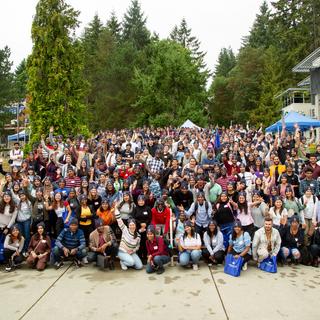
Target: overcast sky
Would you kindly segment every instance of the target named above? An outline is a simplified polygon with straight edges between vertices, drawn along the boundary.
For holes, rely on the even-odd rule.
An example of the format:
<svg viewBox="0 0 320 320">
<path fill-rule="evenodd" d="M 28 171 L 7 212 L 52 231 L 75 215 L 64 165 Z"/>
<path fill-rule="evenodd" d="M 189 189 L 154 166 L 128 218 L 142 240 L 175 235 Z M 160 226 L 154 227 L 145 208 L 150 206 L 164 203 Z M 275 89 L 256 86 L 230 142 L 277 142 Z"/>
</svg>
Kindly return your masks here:
<svg viewBox="0 0 320 320">
<path fill-rule="evenodd" d="M 147 19 L 147 26 L 152 31 L 156 31 L 162 39 L 167 37 L 175 24 L 179 24 L 182 18 L 186 18 L 188 24 L 192 29 L 193 33 L 201 42 L 202 50 L 207 52 L 206 61 L 210 69 L 214 68 L 219 53 L 221 48 L 230 46 L 235 50 L 240 49 L 242 37 L 248 34 L 256 15 L 263 0 L 144 0 L 140 0 L 141 5 Z M 1 0 L 0 23 L 1 36 L 0 41 L 0 49 L 7 45 L 11 50 L 11 57 L 15 66 L 32 51 L 31 32 L 31 25 L 38 0 Z M 66 0 L 66 2 L 81 12 L 79 19 L 81 23 L 80 28 L 77 33 L 80 34 L 84 27 L 93 17 L 97 12 L 104 24 L 113 9 L 120 20 L 131 2 L 131 0 Z"/>
</svg>

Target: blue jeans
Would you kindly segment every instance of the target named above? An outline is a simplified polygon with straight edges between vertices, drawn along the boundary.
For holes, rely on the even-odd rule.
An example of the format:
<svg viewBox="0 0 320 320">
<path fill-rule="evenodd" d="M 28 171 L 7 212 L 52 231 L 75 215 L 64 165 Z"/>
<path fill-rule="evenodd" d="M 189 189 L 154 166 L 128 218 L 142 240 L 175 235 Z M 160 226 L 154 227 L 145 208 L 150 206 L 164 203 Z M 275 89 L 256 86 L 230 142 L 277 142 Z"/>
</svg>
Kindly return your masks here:
<svg viewBox="0 0 320 320">
<path fill-rule="evenodd" d="M 22 222 L 18 222 L 19 227 L 23 236 L 25 240 L 24 245 L 22 252 L 27 252 L 28 247 L 29 245 L 30 239 L 30 235 L 31 219 L 29 219 L 27 220 Z"/>
<path fill-rule="evenodd" d="M 161 255 L 153 257 L 154 267 L 150 264 L 148 263 L 146 267 L 146 272 L 149 273 L 153 273 L 155 271 L 155 267 L 163 268 L 163 264 L 165 264 L 169 262 L 170 261 L 170 257 L 165 255 L 160 256 Z"/>
<path fill-rule="evenodd" d="M 232 222 L 233 223 L 221 224 L 220 227 L 220 231 L 222 232 L 224 240 L 224 244 L 225 248 L 228 248 L 229 244 L 229 240 L 231 233 L 232 235 L 233 227 L 234 223 Z"/>
<path fill-rule="evenodd" d="M 118 256 L 122 263 L 128 267 L 133 267 L 138 270 L 143 268 L 143 265 L 139 257 L 136 253 L 130 254 L 124 252 L 119 250 L 118 252 Z"/>
<path fill-rule="evenodd" d="M 191 261 L 193 264 L 197 264 L 200 259 L 202 254 L 201 250 L 188 250 L 183 252 L 182 252 L 179 257 L 179 261 L 180 265 L 185 266 L 189 264 Z"/>
</svg>

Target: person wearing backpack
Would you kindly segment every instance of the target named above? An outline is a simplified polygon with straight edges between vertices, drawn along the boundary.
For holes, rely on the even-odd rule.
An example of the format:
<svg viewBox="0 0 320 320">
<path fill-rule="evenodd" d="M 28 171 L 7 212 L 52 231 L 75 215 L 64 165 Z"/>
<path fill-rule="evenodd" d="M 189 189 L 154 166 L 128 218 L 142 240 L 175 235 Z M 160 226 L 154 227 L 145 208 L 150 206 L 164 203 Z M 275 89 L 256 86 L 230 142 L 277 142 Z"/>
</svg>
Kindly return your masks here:
<svg viewBox="0 0 320 320">
<path fill-rule="evenodd" d="M 10 151 L 9 158 L 10 156 L 9 163 L 11 167 L 15 167 L 20 168 L 23 160 L 23 156 L 24 156 L 23 152 L 20 148 L 19 142 L 15 142 L 14 144 L 14 148 Z"/>
<path fill-rule="evenodd" d="M 155 234 L 155 229 L 153 225 L 149 225 L 147 231 L 147 238 L 146 242 L 147 252 L 148 257 L 147 260 L 146 273 L 152 273 L 156 271 L 157 274 L 162 274 L 165 270 L 163 265 L 170 261 L 170 257 L 168 252 L 167 247 L 162 237 Z"/>
<path fill-rule="evenodd" d="M 202 239 L 204 233 L 207 229 L 209 223 L 212 217 L 212 208 L 211 203 L 205 200 L 205 196 L 203 192 L 199 192 L 197 195 L 197 200 L 194 202 L 186 213 L 187 218 L 194 216 L 195 220 L 195 229 L 196 233 L 198 233 Z"/>
</svg>

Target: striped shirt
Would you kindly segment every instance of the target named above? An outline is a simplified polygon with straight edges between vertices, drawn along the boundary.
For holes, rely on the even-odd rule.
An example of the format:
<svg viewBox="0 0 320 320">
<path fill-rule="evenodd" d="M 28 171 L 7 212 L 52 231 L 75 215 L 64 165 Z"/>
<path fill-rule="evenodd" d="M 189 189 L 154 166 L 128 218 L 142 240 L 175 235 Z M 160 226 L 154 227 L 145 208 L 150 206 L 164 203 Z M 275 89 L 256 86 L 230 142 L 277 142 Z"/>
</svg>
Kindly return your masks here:
<svg viewBox="0 0 320 320">
<path fill-rule="evenodd" d="M 122 235 L 120 244 L 119 248 L 122 252 L 129 253 L 133 253 L 137 252 L 140 246 L 140 236 L 138 233 L 136 238 L 134 238 L 134 234 L 129 231 L 129 230 L 121 218 L 121 215 L 118 209 L 115 209 L 115 214 L 119 227 L 122 231 Z"/>
</svg>

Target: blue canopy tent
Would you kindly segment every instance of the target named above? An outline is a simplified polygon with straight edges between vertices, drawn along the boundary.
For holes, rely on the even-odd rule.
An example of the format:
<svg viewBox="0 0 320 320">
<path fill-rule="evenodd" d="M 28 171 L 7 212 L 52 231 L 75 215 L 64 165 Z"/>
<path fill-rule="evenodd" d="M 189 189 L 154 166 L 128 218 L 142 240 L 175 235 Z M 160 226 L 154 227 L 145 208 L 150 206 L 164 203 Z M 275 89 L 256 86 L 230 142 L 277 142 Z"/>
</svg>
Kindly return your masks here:
<svg viewBox="0 0 320 320">
<path fill-rule="evenodd" d="M 315 128 L 320 127 L 320 120 L 313 119 L 296 112 L 290 111 L 292 112 L 288 112 L 284 117 L 284 120 L 280 119 L 280 120 L 268 127 L 265 131 L 268 132 L 274 132 L 281 131 L 282 129 L 282 125 L 283 121 L 284 121 L 286 130 L 290 131 L 294 131 L 295 129 L 293 125 L 298 124 L 300 129 L 305 131 L 310 129 L 310 127 L 314 127 Z"/>
<path fill-rule="evenodd" d="M 24 130 L 20 132 L 19 133 L 19 141 L 21 141 L 28 140 L 29 134 Z M 17 141 L 18 139 L 18 134 L 12 134 L 14 135 L 9 135 L 8 138 L 8 142 Z"/>
</svg>

